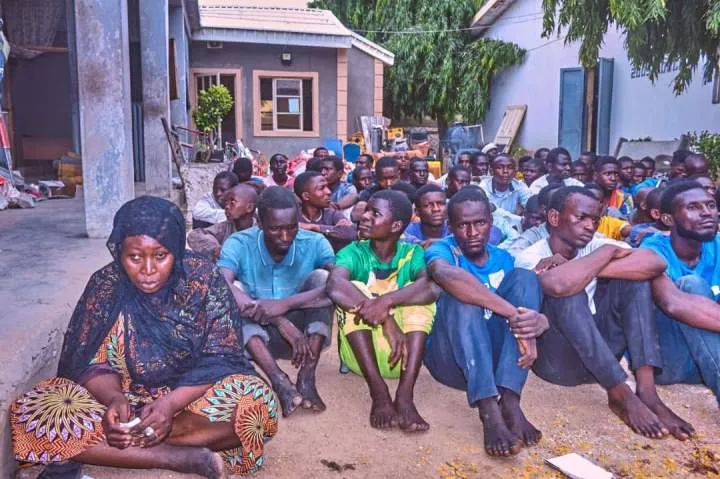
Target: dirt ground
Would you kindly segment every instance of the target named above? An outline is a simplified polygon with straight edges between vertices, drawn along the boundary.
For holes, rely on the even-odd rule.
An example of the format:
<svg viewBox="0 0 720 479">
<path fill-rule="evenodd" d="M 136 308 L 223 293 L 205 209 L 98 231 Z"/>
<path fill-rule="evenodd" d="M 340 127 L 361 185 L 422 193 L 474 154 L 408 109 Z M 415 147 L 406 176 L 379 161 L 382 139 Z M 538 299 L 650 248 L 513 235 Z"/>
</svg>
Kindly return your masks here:
<svg viewBox="0 0 720 479">
<path fill-rule="evenodd" d="M 544 459 L 575 451 L 615 473 L 617 477 L 644 478 L 720 477 L 720 416 L 716 401 L 707 388 L 696 386 L 660 387 L 660 394 L 672 408 L 695 425 L 700 434 L 698 439 L 684 443 L 672 439 L 650 440 L 634 434 L 608 410 L 604 393 L 598 386 L 591 385 L 573 388 L 553 386 L 531 375 L 522 401 L 528 417 L 545 435 L 540 444 L 506 460 L 487 457 L 482 446 L 482 429 L 476 410 L 468 408 L 464 393 L 447 388 L 435 382 L 426 370 L 422 371 L 415 391 L 418 409 L 431 424 L 430 432 L 422 434 L 405 434 L 398 430 L 378 431 L 370 428 L 368 421 L 370 400 L 362 377 L 338 374 L 339 361 L 334 346 L 322 356 L 318 372 L 319 390 L 328 406 L 328 411 L 317 415 L 300 410 L 288 419 L 281 419 L 279 434 L 266 445 L 266 467 L 256 478 L 471 478 L 544 478 L 560 476 L 543 463 Z M 66 207 L 60 204 L 40 205 L 51 210 L 59 224 L 55 231 L 36 217 L 35 224 L 44 225 L 39 235 L 44 246 L 52 241 L 50 234 L 71 238 L 73 244 L 84 242 L 90 243 L 75 257 L 63 248 L 38 249 L 37 244 L 26 246 L 35 253 L 35 258 L 54 279 L 43 285 L 43 292 L 51 288 L 54 294 L 47 294 L 42 309 L 37 305 L 30 311 L 41 315 L 60 308 L 69 314 L 85 283 L 88 271 L 106 262 L 108 255 L 101 241 L 82 240 L 70 231 L 70 219 L 59 214 L 67 207 L 77 208 L 76 200 L 69 200 Z M 84 474 L 96 479 L 139 478 L 144 479 L 189 477 L 180 474 L 157 471 L 132 471 L 85 466 Z M 27 289 L 15 296 L 9 281 L 4 283 L 9 302 L 29 300 Z M 32 479 L 40 469 L 32 468 L 21 475 Z M 8 223 L 9 215 L 0 219 L 0 233 Z M 22 253 L 17 245 L 12 254 L 19 258 Z M 290 373 L 293 367 L 283 362 L 284 369 Z M 70 283 L 59 278 L 73 278 Z M 23 305 L 28 313 L 31 305 Z"/>
</svg>

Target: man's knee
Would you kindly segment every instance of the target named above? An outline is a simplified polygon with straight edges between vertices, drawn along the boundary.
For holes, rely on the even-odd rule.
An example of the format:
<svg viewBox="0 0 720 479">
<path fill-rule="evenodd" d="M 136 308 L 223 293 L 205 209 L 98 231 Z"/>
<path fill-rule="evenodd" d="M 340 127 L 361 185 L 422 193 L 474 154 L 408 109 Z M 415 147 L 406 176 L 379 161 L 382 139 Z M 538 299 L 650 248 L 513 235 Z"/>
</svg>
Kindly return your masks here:
<svg viewBox="0 0 720 479">
<path fill-rule="evenodd" d="M 452 318 L 481 317 L 486 315 L 486 309 L 472 304 L 464 303 L 448 293 L 442 293 L 442 294 L 438 302 L 438 310 L 443 314 Z"/>
<path fill-rule="evenodd" d="M 687 275 L 682 277 L 681 277 L 675 282 L 677 287 L 682 291 L 690 294 L 707 297 L 712 299 L 714 296 L 712 289 L 708 282 L 701 277 L 696 275 Z"/>
<path fill-rule="evenodd" d="M 300 287 L 300 291 L 308 291 L 323 287 L 325 287 L 329 274 L 327 270 L 321 269 L 316 269 L 309 274 L 305 279 Z"/>
</svg>

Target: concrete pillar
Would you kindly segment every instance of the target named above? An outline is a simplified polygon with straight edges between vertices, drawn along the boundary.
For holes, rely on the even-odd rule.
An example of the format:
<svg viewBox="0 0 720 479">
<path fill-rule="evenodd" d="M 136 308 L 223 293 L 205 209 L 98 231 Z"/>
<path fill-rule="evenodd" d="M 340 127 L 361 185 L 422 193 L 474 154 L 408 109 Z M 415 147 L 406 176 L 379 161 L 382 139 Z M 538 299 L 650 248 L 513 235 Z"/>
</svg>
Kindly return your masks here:
<svg viewBox="0 0 720 479">
<path fill-rule="evenodd" d="M 143 88 L 144 146 L 146 189 L 147 194 L 166 198 L 170 197 L 172 173 L 170 150 L 161 122 L 161 117 L 170 118 L 168 45 L 169 41 L 169 19 L 168 0 L 139 0 L 142 78 Z"/>
<path fill-rule="evenodd" d="M 134 197 L 133 161 L 130 98 L 130 75 L 127 0 L 75 0 L 72 11 L 75 23 L 75 39 L 69 43 L 77 60 L 77 75 L 81 148 L 82 152 L 84 207 L 87 233 L 90 238 L 100 238 L 109 236 L 114 215 L 121 205 Z"/>
<path fill-rule="evenodd" d="M 188 57 L 188 36 L 185 27 L 185 17 L 184 6 L 170 8 L 170 35 L 174 40 L 176 68 L 177 72 L 177 77 L 178 98 L 171 101 L 171 124 L 187 127 L 189 126 L 187 107 L 187 78 L 189 65 L 187 61 Z"/>
</svg>

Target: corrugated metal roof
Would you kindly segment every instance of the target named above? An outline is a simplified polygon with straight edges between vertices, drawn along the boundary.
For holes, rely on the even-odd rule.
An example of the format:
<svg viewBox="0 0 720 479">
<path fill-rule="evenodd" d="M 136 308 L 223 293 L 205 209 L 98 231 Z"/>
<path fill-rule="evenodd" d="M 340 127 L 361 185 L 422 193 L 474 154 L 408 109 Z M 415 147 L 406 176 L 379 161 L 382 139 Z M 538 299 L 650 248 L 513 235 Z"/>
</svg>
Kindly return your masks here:
<svg viewBox="0 0 720 479">
<path fill-rule="evenodd" d="M 515 3 L 515 0 L 488 0 L 475 15 L 472 22 L 472 26 L 487 29 L 511 6 Z"/>
</svg>

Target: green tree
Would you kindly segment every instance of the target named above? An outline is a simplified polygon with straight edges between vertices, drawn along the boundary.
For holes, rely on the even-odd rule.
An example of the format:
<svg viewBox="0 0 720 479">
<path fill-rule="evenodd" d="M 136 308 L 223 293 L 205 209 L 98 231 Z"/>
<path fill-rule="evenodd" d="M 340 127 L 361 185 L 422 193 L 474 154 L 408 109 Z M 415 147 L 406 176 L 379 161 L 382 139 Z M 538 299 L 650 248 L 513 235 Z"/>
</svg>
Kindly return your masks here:
<svg viewBox="0 0 720 479">
<path fill-rule="evenodd" d="M 211 86 L 199 92 L 198 105 L 192 112 L 192 117 L 195 124 L 198 129 L 209 134 L 211 140 L 211 144 L 215 144 L 215 137 L 220 122 L 232 109 L 234 101 L 227 87 L 221 84 Z"/>
<path fill-rule="evenodd" d="M 386 71 L 385 90 L 385 113 L 393 117 L 421 117 L 428 114 L 437 120 L 439 128 L 443 128 L 458 113 L 468 122 L 480 122 L 487 110 L 491 80 L 502 69 L 522 63 L 525 51 L 513 44 L 500 41 L 478 38 L 469 28 L 472 18 L 484 1 L 474 0 L 315 0 L 310 6 L 330 10 L 349 28 L 384 46 L 395 54 L 395 65 Z"/>
<path fill-rule="evenodd" d="M 617 28 L 626 34 L 625 43 L 629 59 L 636 68 L 648 70 L 650 79 L 654 82 L 660 72 L 672 65 L 678 64 L 679 70 L 674 80 L 674 89 L 677 95 L 682 93 L 690 83 L 697 68 L 702 67 L 704 81 L 710 81 L 717 70 L 720 42 L 720 0 L 543 0 L 544 18 L 544 36 L 566 33 L 565 43 L 580 41 L 580 61 L 589 68 L 596 64 L 605 33 L 612 27 Z"/>
</svg>

